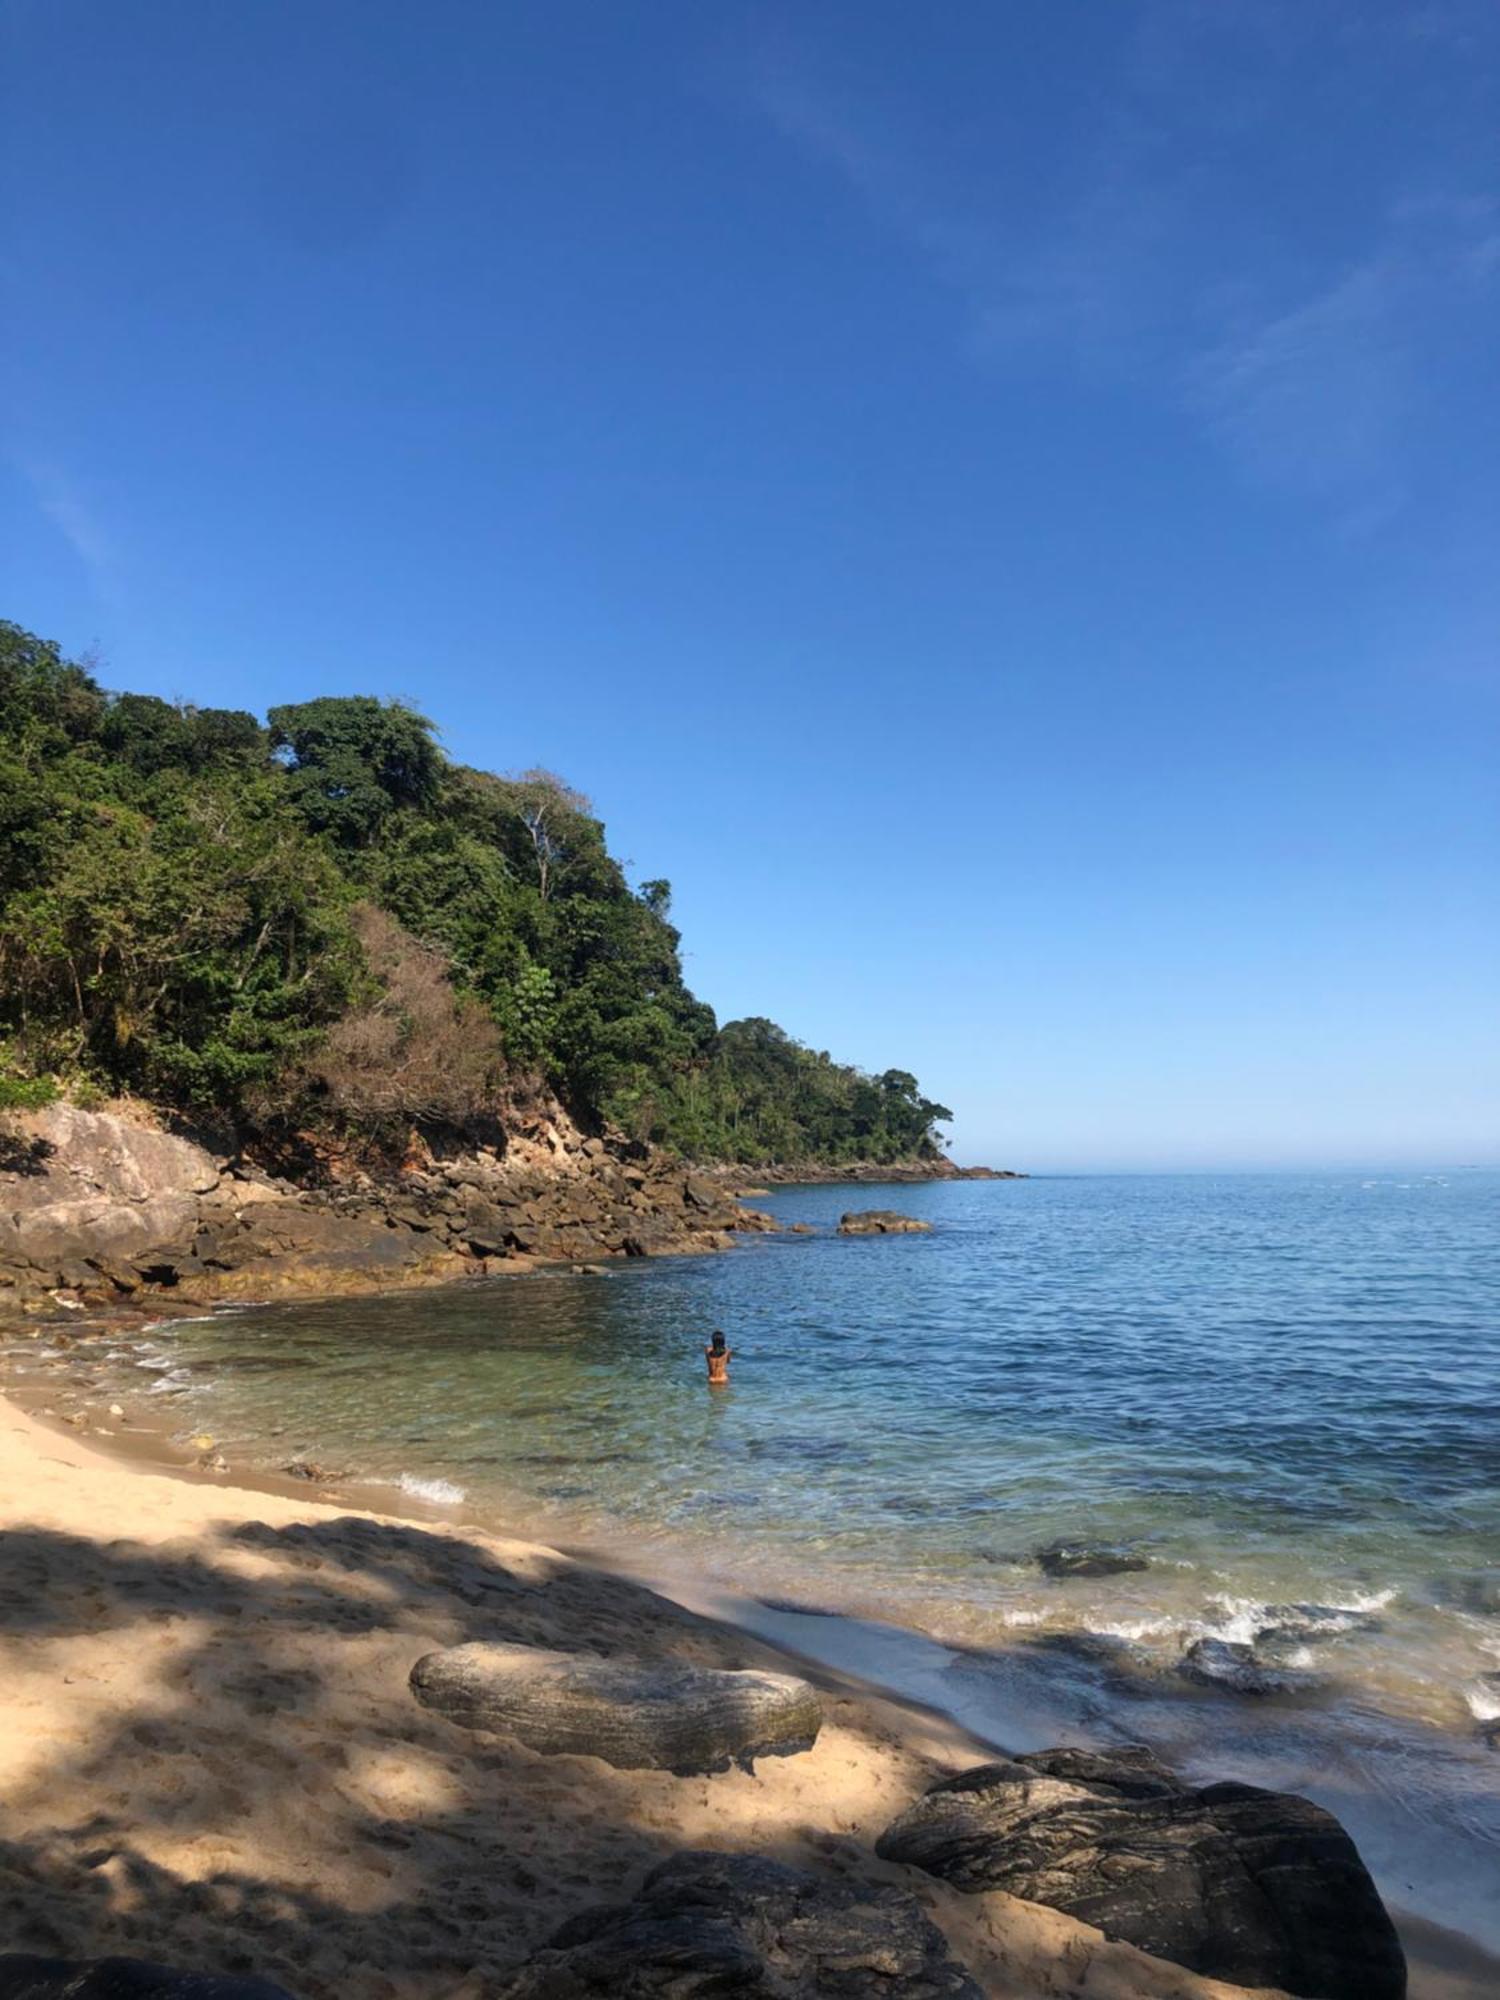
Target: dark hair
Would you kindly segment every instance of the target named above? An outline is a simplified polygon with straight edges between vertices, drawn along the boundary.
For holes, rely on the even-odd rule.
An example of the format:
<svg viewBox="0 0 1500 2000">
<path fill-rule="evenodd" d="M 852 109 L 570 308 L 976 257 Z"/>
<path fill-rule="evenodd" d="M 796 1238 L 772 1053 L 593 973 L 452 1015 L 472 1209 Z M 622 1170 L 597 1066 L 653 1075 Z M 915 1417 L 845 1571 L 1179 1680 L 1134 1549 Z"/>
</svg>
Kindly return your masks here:
<svg viewBox="0 0 1500 2000">
<path fill-rule="evenodd" d="M 715 1329 L 713 1333 L 711 1343 L 714 1347 L 719 1348 L 723 1347 L 725 1343 L 725 1336 L 722 1330 Z"/>
</svg>

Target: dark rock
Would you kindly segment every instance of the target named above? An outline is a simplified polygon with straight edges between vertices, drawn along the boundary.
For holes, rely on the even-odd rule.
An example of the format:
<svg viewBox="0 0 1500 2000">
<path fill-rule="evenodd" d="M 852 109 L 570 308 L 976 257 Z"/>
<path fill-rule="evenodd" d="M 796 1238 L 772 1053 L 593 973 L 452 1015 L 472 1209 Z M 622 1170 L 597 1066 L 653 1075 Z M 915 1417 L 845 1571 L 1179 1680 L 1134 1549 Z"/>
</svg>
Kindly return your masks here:
<svg viewBox="0 0 1500 2000">
<path fill-rule="evenodd" d="M 527 1224 L 518 1220 L 518 1207 L 471 1198 L 465 1205 L 462 1219 L 456 1224 L 456 1232 L 479 1255 L 502 1255 L 520 1233 L 526 1232 Z"/>
<path fill-rule="evenodd" d="M 419 1232 L 426 1232 L 433 1228 L 435 1218 L 428 1203 L 417 1199 L 406 1199 L 391 1202 L 384 1211 L 391 1222 Z"/>
<path fill-rule="evenodd" d="M 1237 1694 L 1259 1697 L 1282 1695 L 1308 1690 L 1317 1684 L 1314 1675 L 1266 1661 L 1251 1644 L 1204 1637 L 1190 1645 L 1177 1670 L 1184 1676 L 1201 1684 L 1225 1689 Z"/>
<path fill-rule="evenodd" d="M 703 1212 L 712 1212 L 726 1206 L 726 1200 L 721 1191 L 711 1183 L 693 1175 L 688 1175 L 683 1184 L 683 1196 L 686 1204 Z"/>
<path fill-rule="evenodd" d="M 761 1856 L 687 1852 L 674 1856 L 649 1874 L 635 1902 L 585 1911 L 565 1924 L 502 1991 L 506 2000 L 709 2000 L 710 1995 L 736 2000 L 982 2000 L 981 1988 L 953 1957 L 940 1931 L 911 1895 L 893 1887 L 832 1883 Z"/>
<path fill-rule="evenodd" d="M 1095 1578 L 1144 1571 L 1150 1566 L 1146 1559 L 1118 1546 L 1067 1541 L 1059 1541 L 1036 1551 L 1034 1560 L 1044 1573 L 1054 1578 Z"/>
<path fill-rule="evenodd" d="M 841 1234 L 930 1233 L 932 1226 L 929 1222 L 905 1216 L 895 1211 L 869 1210 L 844 1213 L 837 1228 Z"/>
<path fill-rule="evenodd" d="M 1188 1787 L 1145 1749 L 1048 1751 L 970 1770 L 936 1787 L 898 1818 L 876 1844 L 882 1858 L 913 1864 L 968 1892 L 996 1889 L 1058 1909 L 1150 1953 L 1214 1978 L 1329 2000 L 1403 2000 L 1406 1968 L 1397 1934 L 1354 1845 L 1335 1818 L 1303 1798 L 1239 1784 Z"/>
<path fill-rule="evenodd" d="M 121 1958 L 75 1961 L 20 1954 L 0 1956 L 0 2000 L 292 2000 L 284 1988 L 257 1977 L 221 1976 L 178 1971 L 144 1961 Z"/>
<path fill-rule="evenodd" d="M 666 1662 L 613 1661 L 516 1645 L 478 1642 L 426 1654 L 413 1668 L 409 1682 L 417 1700 L 463 1726 L 511 1734 L 539 1753 L 593 1755 L 622 1769 L 659 1768 L 682 1774 L 723 1770 L 733 1761 L 748 1767 L 758 1755 L 791 1753 L 811 1747 L 821 1727 L 821 1705 L 815 1690 L 795 1676 L 758 1671 L 724 1671 Z"/>
</svg>

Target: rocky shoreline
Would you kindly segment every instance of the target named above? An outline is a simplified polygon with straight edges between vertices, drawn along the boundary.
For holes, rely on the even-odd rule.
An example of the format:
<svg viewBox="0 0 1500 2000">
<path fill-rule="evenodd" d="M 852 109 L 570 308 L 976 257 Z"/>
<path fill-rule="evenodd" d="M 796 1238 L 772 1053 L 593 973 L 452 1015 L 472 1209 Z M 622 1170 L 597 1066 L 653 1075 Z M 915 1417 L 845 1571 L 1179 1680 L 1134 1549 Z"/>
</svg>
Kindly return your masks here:
<svg viewBox="0 0 1500 2000">
<path fill-rule="evenodd" d="M 12 1117 L 0 1135 L 0 1313 L 202 1306 L 251 1298 L 347 1294 L 642 1256 L 701 1253 L 731 1247 L 738 1234 L 774 1230 L 777 1223 L 742 1200 L 759 1189 L 796 1184 L 896 1184 L 959 1179 L 1025 1179 L 1010 1170 L 955 1166 L 947 1159 L 747 1167 L 725 1163 L 693 1165 L 616 1133 L 586 1136 L 555 1103 L 537 1107 L 489 1144 L 418 1145 L 400 1168 L 383 1171 L 332 1157 L 312 1185 L 274 1172 L 257 1159 L 163 1129 L 136 1105 L 94 1110 L 63 1103 Z"/>
<path fill-rule="evenodd" d="M 90 1111 L 62 1103 L 14 1120 L 0 1156 L 0 1313 L 204 1305 L 249 1298 L 365 1292 L 566 1264 L 726 1249 L 739 1233 L 774 1229 L 771 1218 L 738 1202 L 721 1180 L 620 1137 L 585 1137 L 560 1110 L 543 1111 L 493 1145 L 421 1153 L 387 1176 L 345 1166 L 316 1186 L 299 1185 L 242 1156 L 228 1156 L 118 1110 Z"/>
<path fill-rule="evenodd" d="M 833 1164 L 795 1163 L 749 1166 L 722 1162 L 699 1170 L 747 1193 L 772 1186 L 861 1184 L 878 1185 L 920 1184 L 942 1181 L 1012 1181 L 1030 1178 L 1027 1174 L 1013 1170 L 978 1166 L 961 1167 L 944 1158 L 884 1162 L 862 1161 Z"/>
</svg>

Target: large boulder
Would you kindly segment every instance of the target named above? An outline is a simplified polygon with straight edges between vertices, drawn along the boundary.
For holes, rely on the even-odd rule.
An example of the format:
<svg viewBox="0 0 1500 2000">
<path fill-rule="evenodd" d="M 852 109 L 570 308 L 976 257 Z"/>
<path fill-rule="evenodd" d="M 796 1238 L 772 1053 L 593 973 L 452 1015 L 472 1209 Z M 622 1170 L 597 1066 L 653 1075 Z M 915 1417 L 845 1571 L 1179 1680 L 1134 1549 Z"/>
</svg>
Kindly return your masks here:
<svg viewBox="0 0 1500 2000">
<path fill-rule="evenodd" d="M 221 1170 L 210 1154 L 190 1141 L 109 1113 L 86 1111 L 64 1102 L 14 1120 L 20 1137 L 0 1163 L 0 1256 L 62 1266 L 97 1254 L 124 1256 L 190 1233 L 195 1223 L 200 1199 L 219 1184 Z"/>
<path fill-rule="evenodd" d="M 565 1924 L 504 1988 L 504 2000 L 689 2000 L 689 1996 L 732 1995 L 734 2000 L 982 2000 L 981 1989 L 950 1954 L 946 1941 L 912 1896 L 896 1888 L 834 1884 L 763 1857 L 690 1852 L 674 1856 L 651 1873 L 635 1902 L 586 1911 Z"/>
<path fill-rule="evenodd" d="M 887 1210 L 868 1210 L 844 1213 L 838 1226 L 840 1234 L 853 1235 L 896 1233 L 929 1233 L 932 1227 L 931 1223 Z"/>
<path fill-rule="evenodd" d="M 1046 1751 L 972 1769 L 933 1788 L 895 1821 L 876 1843 L 880 1856 L 914 1865 L 968 1892 L 998 1889 L 1060 1910 L 1146 1951 L 1217 1979 L 1327 2000 L 1402 2000 L 1407 1973 L 1397 1934 L 1353 1843 L 1333 1816 L 1303 1798 L 1230 1782 L 1196 1789 L 1180 1781 L 1146 1749 Z"/>
<path fill-rule="evenodd" d="M 184 1972 L 135 1959 L 109 1958 L 92 1961 L 71 1961 L 31 1955 L 0 1955 L 0 2000 L 292 2000 L 284 1988 L 257 1977 L 221 1976 Z"/>
<path fill-rule="evenodd" d="M 811 1747 L 821 1727 L 821 1704 L 815 1691 L 801 1679 L 781 1673 L 706 1669 L 673 1662 L 614 1661 L 511 1644 L 476 1642 L 424 1655 L 411 1671 L 410 1684 L 419 1702 L 465 1727 L 509 1734 L 539 1753 L 591 1755 L 624 1769 L 654 1768 L 684 1774 L 723 1770 L 735 1761 L 747 1767 L 760 1755 L 790 1753 Z"/>
</svg>

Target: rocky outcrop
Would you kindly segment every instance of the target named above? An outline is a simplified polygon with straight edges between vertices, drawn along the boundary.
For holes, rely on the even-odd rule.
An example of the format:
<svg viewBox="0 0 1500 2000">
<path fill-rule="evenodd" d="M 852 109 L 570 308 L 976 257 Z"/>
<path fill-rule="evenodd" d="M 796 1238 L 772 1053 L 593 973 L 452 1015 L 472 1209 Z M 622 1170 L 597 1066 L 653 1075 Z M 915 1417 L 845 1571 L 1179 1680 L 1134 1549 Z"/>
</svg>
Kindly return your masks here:
<svg viewBox="0 0 1500 2000">
<path fill-rule="evenodd" d="M 770 1672 L 714 1670 L 668 1662 L 634 1662 L 549 1652 L 526 1646 L 479 1642 L 427 1654 L 413 1668 L 409 1682 L 417 1701 L 465 1727 L 509 1734 L 539 1753 L 591 1755 L 622 1769 L 664 1769 L 681 1775 L 725 1770 L 733 1762 L 748 1768 L 757 1756 L 795 1752 L 810 1747 L 821 1729 L 821 1705 L 814 1689 L 794 1676 Z"/>
<path fill-rule="evenodd" d="M 118 1116 L 57 1104 L 31 1115 L 0 1156 L 0 1260 L 34 1249 L 46 1257 L 133 1256 L 155 1243 L 176 1238 L 192 1228 L 201 1201 L 218 1189 L 223 1173 L 209 1152 L 187 1140 Z"/>
<path fill-rule="evenodd" d="M 844 1235 L 931 1233 L 931 1223 L 888 1210 L 867 1210 L 846 1213 L 839 1219 L 838 1232 Z"/>
<path fill-rule="evenodd" d="M 0 1156 L 0 1304 L 102 1306 L 168 1294 L 189 1303 L 283 1294 L 367 1290 L 454 1278 L 541 1261 L 573 1263 L 726 1247 L 737 1231 L 774 1228 L 771 1218 L 742 1206 L 718 1183 L 623 1138 L 584 1137 L 560 1112 L 536 1117 L 494 1145 L 437 1157 L 423 1149 L 406 1167 L 383 1177 L 337 1164 L 311 1189 L 126 1116 L 57 1105 L 19 1120 Z"/>
<path fill-rule="evenodd" d="M 1182 1782 L 1143 1748 L 1106 1751 L 1055 1750 L 979 1767 L 938 1785 L 896 1820 L 876 1844 L 880 1856 L 916 1866 L 967 1891 L 998 1890 L 1063 1911 L 1149 1953 L 1223 1980 L 1328 2000 L 1400 2000 L 1406 1989 L 1405 1961 L 1393 1926 L 1353 1843 L 1334 1817 L 1303 1798 L 1230 1783 L 1195 1788 Z"/>
<path fill-rule="evenodd" d="M 177 1971 L 140 1960 L 113 1958 L 90 1961 L 71 1961 L 27 1955 L 0 1955 L 0 2000 L 291 2000 L 285 1989 L 257 1977 L 219 1976 Z"/>
<path fill-rule="evenodd" d="M 687 1995 L 733 1995 L 735 2000 L 982 2000 L 980 1987 L 952 1956 L 944 1937 L 912 1896 L 892 1887 L 837 1884 L 759 1856 L 687 1852 L 675 1856 L 650 1873 L 636 1901 L 584 1912 L 564 1925 L 503 1990 L 504 2000 L 684 2000 Z"/>
<path fill-rule="evenodd" d="M 880 1185 L 920 1184 L 934 1181 L 973 1180 L 1015 1181 L 1030 1177 L 1024 1173 L 981 1166 L 959 1167 L 945 1157 L 929 1159 L 911 1158 L 894 1162 L 861 1161 L 836 1163 L 800 1162 L 748 1165 L 721 1163 L 712 1170 L 737 1188 L 759 1185 L 857 1184 Z"/>
</svg>

